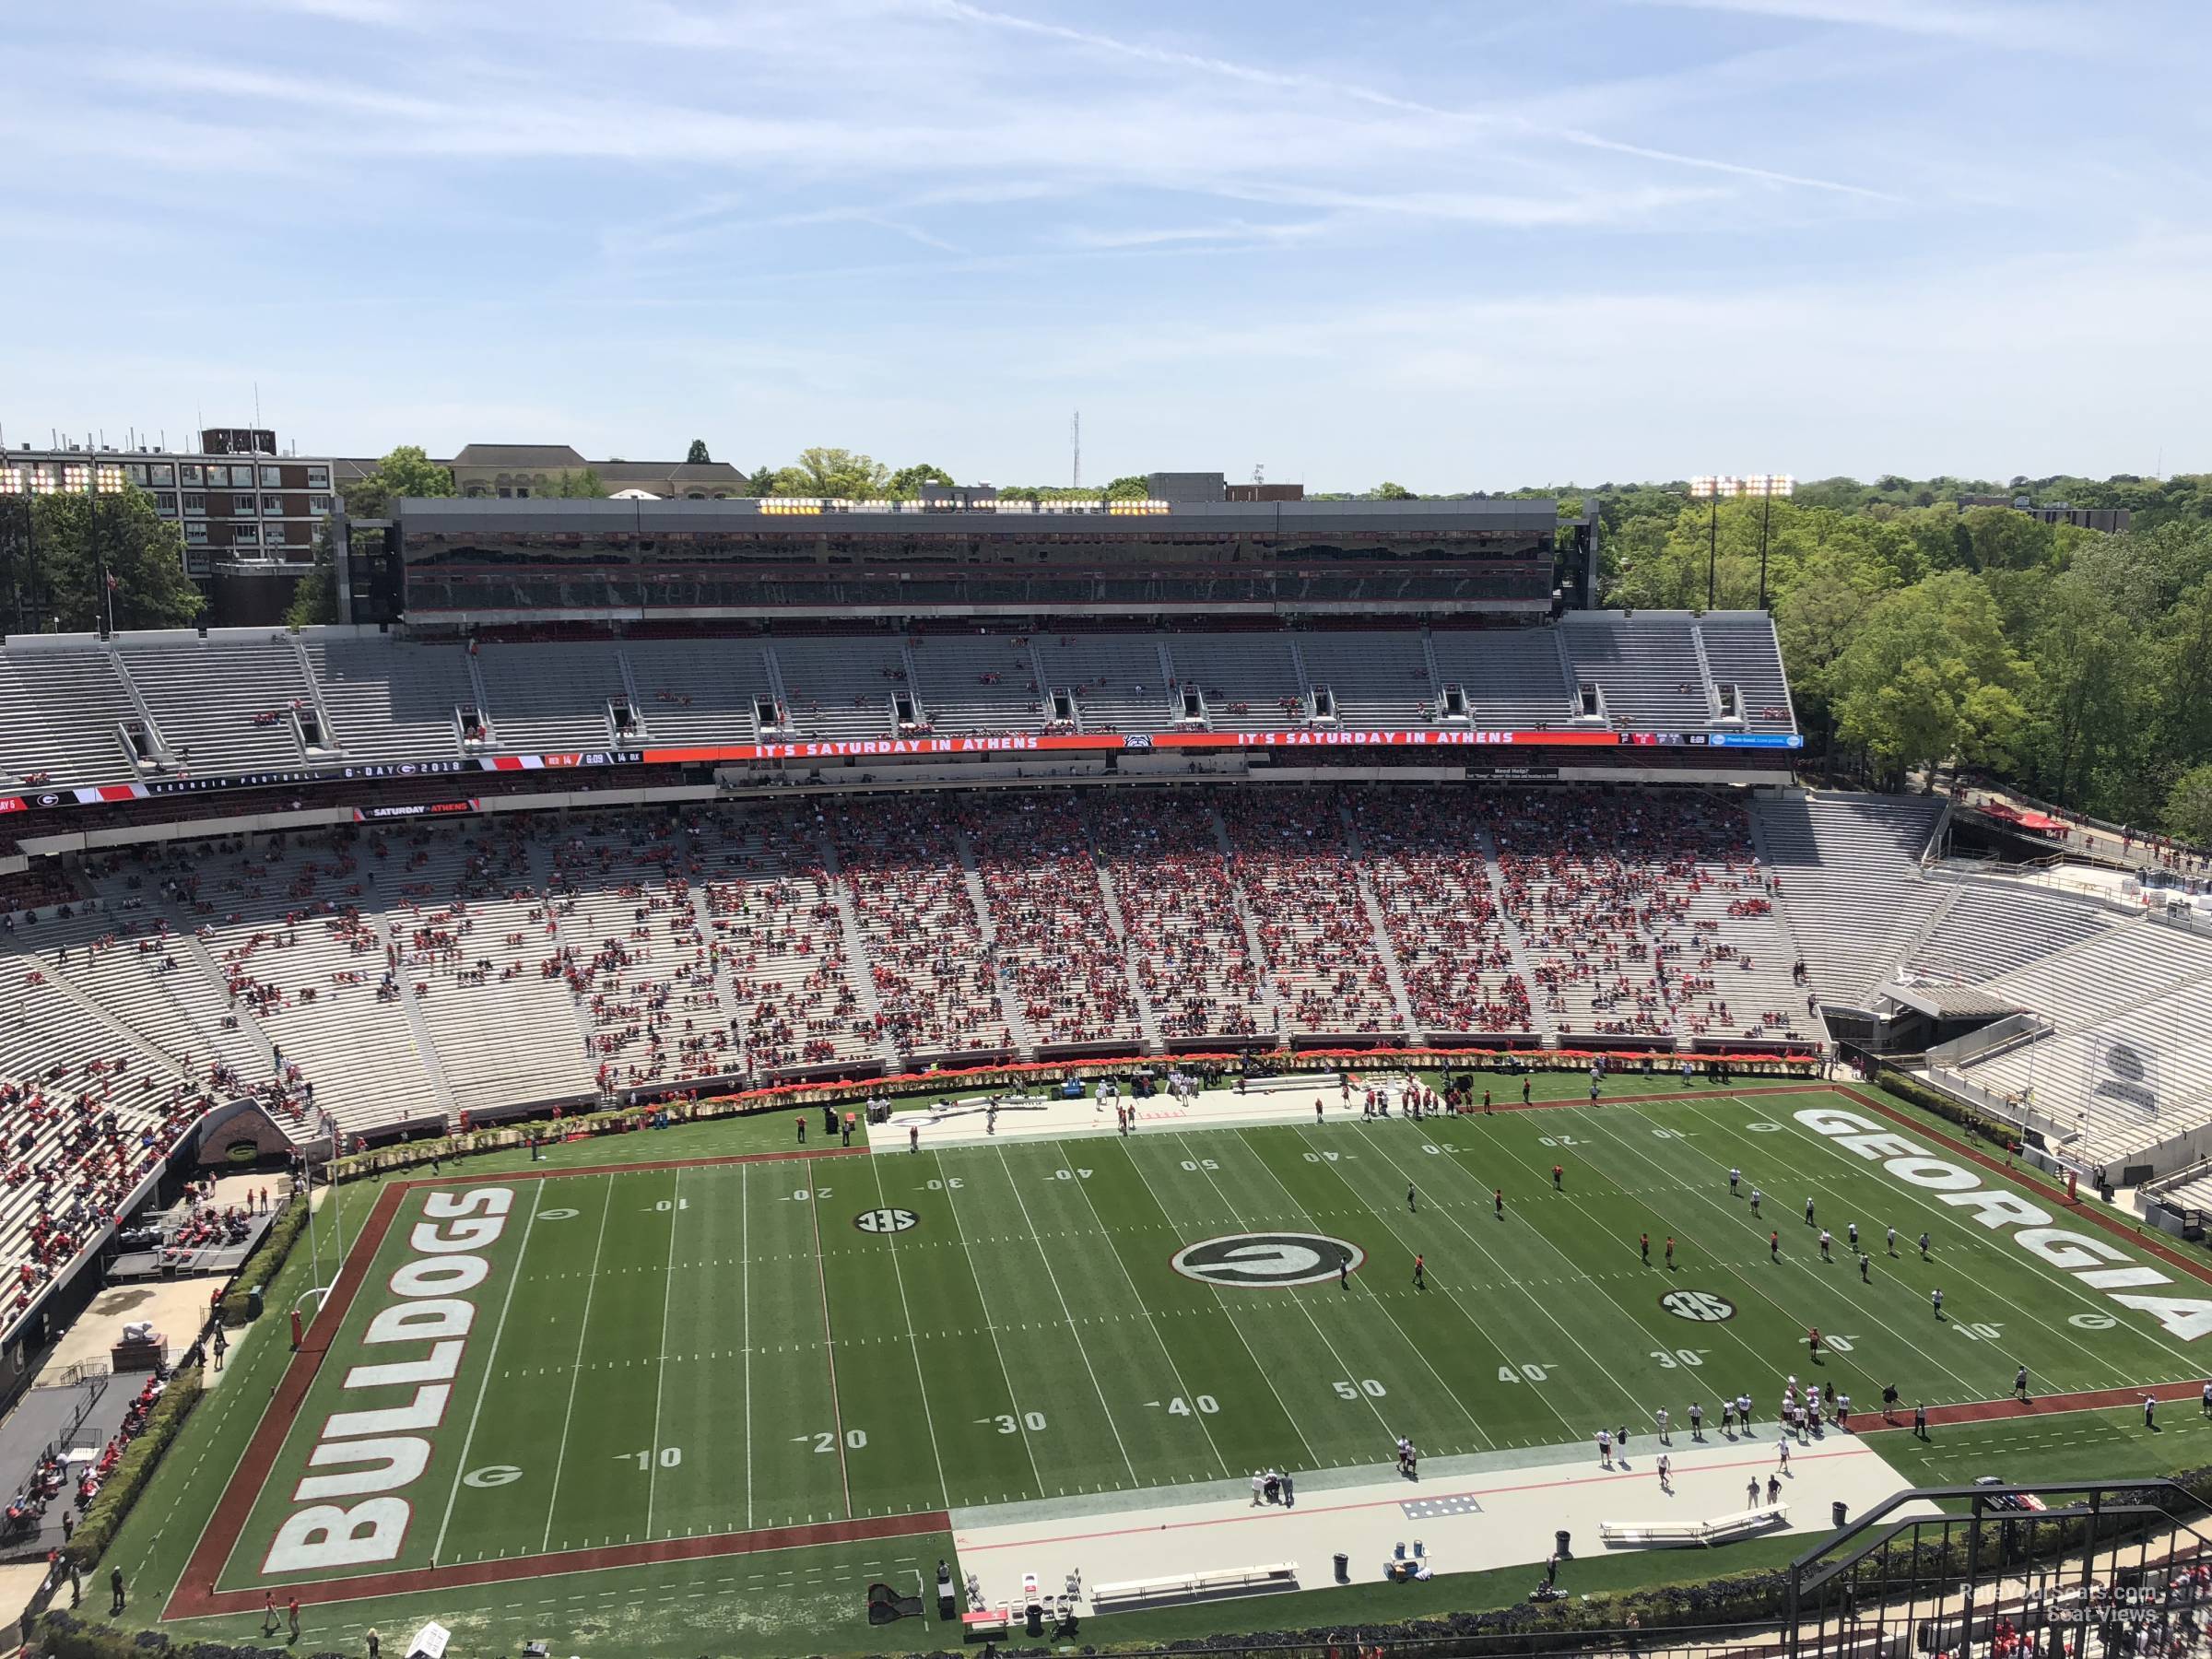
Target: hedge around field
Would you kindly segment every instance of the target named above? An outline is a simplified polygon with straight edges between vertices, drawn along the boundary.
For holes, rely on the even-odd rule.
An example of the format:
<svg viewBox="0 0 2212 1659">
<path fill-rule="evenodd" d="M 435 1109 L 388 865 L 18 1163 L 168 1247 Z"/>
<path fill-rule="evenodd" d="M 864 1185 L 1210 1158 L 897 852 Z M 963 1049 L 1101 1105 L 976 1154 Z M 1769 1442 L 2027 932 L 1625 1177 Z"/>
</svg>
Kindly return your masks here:
<svg viewBox="0 0 2212 1659">
<path fill-rule="evenodd" d="M 1987 1116 L 1896 1068 L 1884 1066 L 1877 1078 L 1877 1087 L 1942 1119 L 1974 1137 L 1992 1144 L 2001 1150 L 2009 1150 L 2019 1139 L 2020 1132 L 2017 1126 Z"/>
<path fill-rule="evenodd" d="M 65 1554 L 82 1570 L 88 1570 L 99 1560 L 136 1500 L 158 1463 L 205 1392 L 203 1371 L 197 1364 L 176 1371 L 138 1436 L 128 1445 L 68 1544 Z"/>
<path fill-rule="evenodd" d="M 236 1328 L 251 1322 L 246 1290 L 253 1286 L 266 1286 L 284 1264 L 309 1218 L 307 1196 L 300 1194 L 288 1203 L 238 1270 L 231 1290 L 221 1299 L 220 1312 L 225 1325 Z"/>
</svg>

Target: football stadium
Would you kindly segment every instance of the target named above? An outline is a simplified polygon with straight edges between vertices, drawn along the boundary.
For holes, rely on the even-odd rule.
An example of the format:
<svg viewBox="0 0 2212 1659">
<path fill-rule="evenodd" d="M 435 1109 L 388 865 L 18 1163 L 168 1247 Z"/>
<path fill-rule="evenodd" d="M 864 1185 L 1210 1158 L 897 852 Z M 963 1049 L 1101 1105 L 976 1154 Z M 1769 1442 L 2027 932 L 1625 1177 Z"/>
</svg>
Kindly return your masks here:
<svg viewBox="0 0 2212 1659">
<path fill-rule="evenodd" d="M 2212 936 L 2185 853 L 1963 784 L 1890 794 L 1817 787 L 1768 613 L 1597 609 L 1598 523 L 1545 501 L 507 500 L 409 499 L 338 526 L 337 624 L 14 635 L 0 649 L 6 1081 L 7 1557 L 34 1566 L 47 1651 L 786 1654 L 948 1652 L 2133 1653 L 2186 1647 L 2212 1521 L 2212 1260 L 2202 1245 L 2212 1102 Z"/>
</svg>

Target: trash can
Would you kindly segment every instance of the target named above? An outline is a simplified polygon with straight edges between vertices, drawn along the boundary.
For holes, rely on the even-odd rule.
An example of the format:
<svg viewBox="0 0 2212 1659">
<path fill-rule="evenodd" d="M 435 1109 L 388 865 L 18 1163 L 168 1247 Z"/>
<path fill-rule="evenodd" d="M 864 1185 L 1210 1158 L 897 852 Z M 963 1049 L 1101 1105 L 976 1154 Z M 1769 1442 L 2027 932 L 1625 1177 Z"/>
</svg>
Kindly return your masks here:
<svg viewBox="0 0 2212 1659">
<path fill-rule="evenodd" d="M 258 1320 L 265 1312 L 264 1287 L 258 1286 L 249 1287 L 246 1292 L 248 1316 L 250 1320 Z"/>
<path fill-rule="evenodd" d="M 1831 1504 L 1831 1522 L 1836 1528 L 1843 1528 L 1847 1524 L 1847 1506 L 1844 1500 L 1834 1500 Z"/>
<path fill-rule="evenodd" d="M 1568 1529 L 1559 1529 L 1555 1532 L 1555 1553 L 1561 1559 L 1569 1559 L 1571 1555 L 1571 1535 Z"/>
<path fill-rule="evenodd" d="M 1336 1583 L 1345 1584 L 1349 1583 L 1348 1560 L 1348 1554 L 1345 1552 L 1336 1552 L 1334 1557 L 1334 1565 Z"/>
<path fill-rule="evenodd" d="M 1042 1636 L 1042 1608 L 1041 1604 L 1031 1603 L 1027 1606 L 1026 1620 L 1026 1630 L 1029 1637 L 1035 1638 Z"/>
</svg>

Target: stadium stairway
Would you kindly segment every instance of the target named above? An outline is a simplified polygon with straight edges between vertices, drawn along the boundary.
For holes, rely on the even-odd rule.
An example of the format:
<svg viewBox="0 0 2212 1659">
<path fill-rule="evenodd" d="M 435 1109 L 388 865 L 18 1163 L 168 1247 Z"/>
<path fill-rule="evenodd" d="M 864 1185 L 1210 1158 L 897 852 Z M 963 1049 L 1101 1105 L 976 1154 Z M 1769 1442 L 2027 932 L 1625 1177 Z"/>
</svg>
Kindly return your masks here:
<svg viewBox="0 0 2212 1659">
<path fill-rule="evenodd" d="M 1646 908 L 1651 900 L 1648 893 L 1643 902 L 1632 907 L 1635 929 L 1650 947 L 1653 979 L 1658 982 L 1665 1002 L 1675 1048 L 1686 1051 L 1692 1046 L 1688 1029 L 1685 1024 L 1681 1008 L 1680 963 L 1673 963 L 1664 979 L 1659 976 L 1659 965 L 1669 960 L 1663 951 L 1661 939 L 1650 924 Z"/>
<path fill-rule="evenodd" d="M 1400 961 L 1390 938 L 1383 910 L 1364 863 L 1365 852 L 1350 809 L 1340 797 L 1336 808 L 1360 901 L 1371 927 L 1374 941 L 1402 1029 L 1415 1047 L 1425 1046 L 1429 1039 L 1416 1018 Z"/>
<path fill-rule="evenodd" d="M 143 1008 L 129 1015 L 104 1006 L 77 982 L 76 973 L 83 971 L 95 934 L 105 931 L 105 917 L 79 918 L 76 936 L 55 936 L 55 924 L 50 924 L 41 945 L 75 952 L 71 962 L 81 965 L 75 969 L 57 968 L 55 957 L 41 949 L 39 956 L 49 983 L 59 995 L 76 1006 L 104 1035 L 111 1047 L 125 1042 L 134 1050 L 133 1064 L 150 1062 L 170 1078 L 184 1077 L 181 1063 L 141 1026 L 151 1025 Z M 98 924 L 95 927 L 81 926 L 87 919 Z"/>
<path fill-rule="evenodd" d="M 986 952 L 993 964 L 993 978 L 997 999 L 1017 1052 L 1024 1060 L 1034 1061 L 1038 1054 L 1038 1041 L 1025 1016 L 1009 963 L 999 953 L 997 931 L 970 836 L 965 830 L 955 830 L 952 839 L 960 865 L 963 885 L 975 912 Z"/>
<path fill-rule="evenodd" d="M 746 1021 L 732 987 L 720 950 L 715 945 L 717 935 L 706 883 L 693 883 L 689 889 L 689 900 L 700 938 L 709 942 L 708 971 L 715 1004 L 737 1041 L 736 1068 L 750 1069 L 750 1048 Z"/>
<path fill-rule="evenodd" d="M 290 647 L 297 663 L 306 700 L 312 707 L 322 737 L 322 748 L 334 751 L 338 745 L 329 711 L 324 700 L 322 688 L 317 680 L 304 643 L 296 632 L 288 636 Z"/>
<path fill-rule="evenodd" d="M 1236 852 L 1227 826 L 1217 806 L 1209 802 L 1206 809 L 1216 841 L 1229 869 L 1239 923 L 1246 941 L 1248 955 L 1259 972 L 1255 990 L 1269 1014 L 1269 1030 L 1279 1037 L 1288 1031 L 1288 1018 L 1277 985 L 1272 963 L 1261 939 L 1259 927 L 1249 899 L 1234 876 Z"/>
<path fill-rule="evenodd" d="M 1556 1046 L 1559 1041 L 1556 1019 L 1543 1004 L 1524 937 L 1510 912 L 1500 901 L 1497 919 L 1512 955 L 1514 971 L 1531 992 L 1531 1013 L 1545 1045 Z M 1488 827 L 1479 827 L 1474 831 L 1484 859 L 1486 874 L 1494 893 L 1503 895 L 1506 887 L 1494 836 Z"/>
<path fill-rule="evenodd" d="M 1712 667 L 1701 628 L 1693 620 L 1688 630 L 1694 659 L 1699 669 L 1700 682 L 1706 697 L 1708 720 L 1718 720 L 1722 712 L 1716 681 Z"/>
<path fill-rule="evenodd" d="M 181 1001 L 189 997 L 212 998 L 211 1007 L 220 1027 L 223 978 L 204 940 L 194 932 L 187 930 L 176 935 L 190 959 L 197 964 L 198 977 L 185 975 L 190 989 L 179 991 Z M 261 1067 L 273 1072 L 276 1064 L 272 1041 L 258 1021 L 245 1009 L 236 1010 L 236 1032 L 258 1058 Z"/>
<path fill-rule="evenodd" d="M 259 1050 L 221 1027 L 220 1018 L 203 998 L 212 988 L 197 981 L 196 964 L 167 968 L 179 943 L 172 934 L 159 951 L 141 952 L 142 938 L 107 938 L 104 946 L 88 941 L 68 952 L 66 961 L 41 947 L 41 961 L 65 990 L 96 1007 L 108 1021 L 159 1053 L 165 1067 L 195 1078 L 204 1077 L 207 1060 L 218 1058 L 240 1067 L 244 1077 L 265 1077 L 274 1065 L 265 1045 Z M 64 942 L 49 932 L 42 947 Z"/>
<path fill-rule="evenodd" d="M 850 966 L 850 977 L 858 993 L 861 1009 L 877 1030 L 876 1052 L 888 1075 L 903 1070 L 897 1048 L 884 1019 L 865 936 L 833 838 L 825 828 L 817 830 L 815 845 L 830 881 L 830 889 L 837 909 Z"/>
<path fill-rule="evenodd" d="M 456 1119 L 459 1107 L 439 1055 L 428 1018 L 415 991 L 413 974 L 404 971 L 399 974 L 400 1000 L 418 1046 L 421 1061 L 435 1098 L 450 1124 Z M 380 924 L 394 944 L 405 947 L 395 919 L 382 918 Z"/>
<path fill-rule="evenodd" d="M 1166 1044 L 1159 1016 L 1147 997 L 1137 968 L 1126 920 L 1112 877 L 1093 841 L 1088 841 L 1107 918 L 1121 952 L 1124 969 L 1134 1003 L 1146 1053 L 1165 1053 Z"/>
</svg>

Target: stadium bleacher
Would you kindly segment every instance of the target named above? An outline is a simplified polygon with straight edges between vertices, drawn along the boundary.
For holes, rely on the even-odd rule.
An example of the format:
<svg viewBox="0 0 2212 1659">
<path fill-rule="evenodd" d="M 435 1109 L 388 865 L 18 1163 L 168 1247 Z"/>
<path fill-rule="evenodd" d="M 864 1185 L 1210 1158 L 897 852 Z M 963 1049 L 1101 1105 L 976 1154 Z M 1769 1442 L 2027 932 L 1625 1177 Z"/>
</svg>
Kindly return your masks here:
<svg viewBox="0 0 2212 1659">
<path fill-rule="evenodd" d="M 2107 905 L 2049 889 L 2000 880 L 1982 881 L 1967 879 L 1957 882 L 1955 896 L 1945 904 L 1935 924 L 1917 943 L 1905 970 L 1919 978 L 1965 983 L 1979 982 L 2054 955 L 2116 924 L 2117 913 Z"/>
<path fill-rule="evenodd" d="M 1195 724 L 1219 731 L 1294 729 L 1311 724 L 1313 689 L 1327 687 L 1336 724 L 1551 728 L 1573 724 L 1576 684 L 1596 685 L 1608 721 L 1618 730 L 1792 730 L 1772 624 L 1758 613 L 1569 614 L 1555 626 L 1482 629 L 1359 629 L 1184 632 L 791 633 L 764 638 L 486 641 L 474 647 L 336 628 L 289 633 L 243 629 L 119 637 L 36 636 L 0 643 L 0 782 L 75 785 L 181 774 L 203 778 L 267 770 L 622 747 L 609 722 L 609 701 L 629 700 L 639 726 L 626 739 L 673 745 L 751 742 L 769 732 L 831 739 L 885 738 L 902 734 L 1058 731 L 1051 694 L 1066 691 L 1082 732 L 1141 734 Z M 1718 684 L 1731 675 L 1746 711 L 1740 723 L 1722 718 Z M 305 749 L 294 711 L 321 724 L 322 744 Z M 1201 719 L 1182 715 L 1182 692 L 1203 699 Z M 143 732 L 145 759 L 134 759 L 124 728 Z M 484 729 L 464 739 L 461 712 L 474 711 Z M 1445 711 L 1445 687 L 1459 688 L 1465 712 Z"/>
<path fill-rule="evenodd" d="M 1888 928 L 1888 971 L 1925 929 L 1839 881 L 1896 882 L 1933 824 L 1924 804 L 1761 803 L 1754 825 L 1734 792 L 1504 786 L 1441 804 L 1421 786 L 1212 782 L 916 794 L 858 777 L 864 792 L 794 800 L 500 815 L 119 847 L 57 880 L 50 859 L 7 879 L 26 1011 L 0 1050 L 0 1074 L 21 1095 L 71 1078 L 156 1140 L 200 1098 L 257 1098 L 290 1135 L 354 1136 L 634 1091 L 1082 1051 L 1149 1052 L 1227 1042 L 1550 1041 L 1723 1047 L 1816 1038 L 1789 926 Z M 1718 686 L 1736 686 L 1747 728 L 1788 731 L 1787 690 L 1764 617 L 1570 617 L 1555 627 L 1025 632 L 999 629 L 435 643 L 335 629 L 0 644 L 0 703 L 18 715 L 0 760 L 25 774 L 116 782 L 142 774 L 124 734 L 137 722 L 154 763 L 189 771 L 319 764 L 300 735 L 311 718 L 343 760 L 429 761 L 616 744 L 608 705 L 621 701 L 659 744 L 959 733 L 1307 727 L 1324 687 L 1324 723 L 1512 728 L 1580 724 L 1573 687 L 1594 682 L 1616 727 L 1725 728 Z M 1959 895 L 1919 957 L 1928 971 L 2000 971 L 2025 949 L 2074 937 L 2075 919 L 2022 927 L 1998 900 Z M 1864 956 L 1853 935 L 1803 953 L 1814 970 Z M 26 1236 L 0 1220 L 0 1255 L 20 1258 Z M 465 747 L 462 712 L 483 723 Z"/>
<path fill-rule="evenodd" d="M 2040 1017 L 2041 1031 L 1968 1060 L 1947 1075 L 1994 1100 L 2004 1102 L 2087 1163 L 2149 1163 L 2152 1150 L 2180 1143 L 2212 1121 L 2212 937 L 2147 917 L 2102 929 L 2043 959 L 1985 981 L 1983 989 Z"/>
<path fill-rule="evenodd" d="M 1950 892 L 1920 880 L 1920 863 L 1943 812 L 1943 798 L 1804 794 L 1760 801 L 1753 811 L 1762 853 L 1778 881 L 1777 895 L 1815 989 L 1823 1001 L 1848 1006 L 1862 1006 L 1904 959 Z"/>
</svg>

